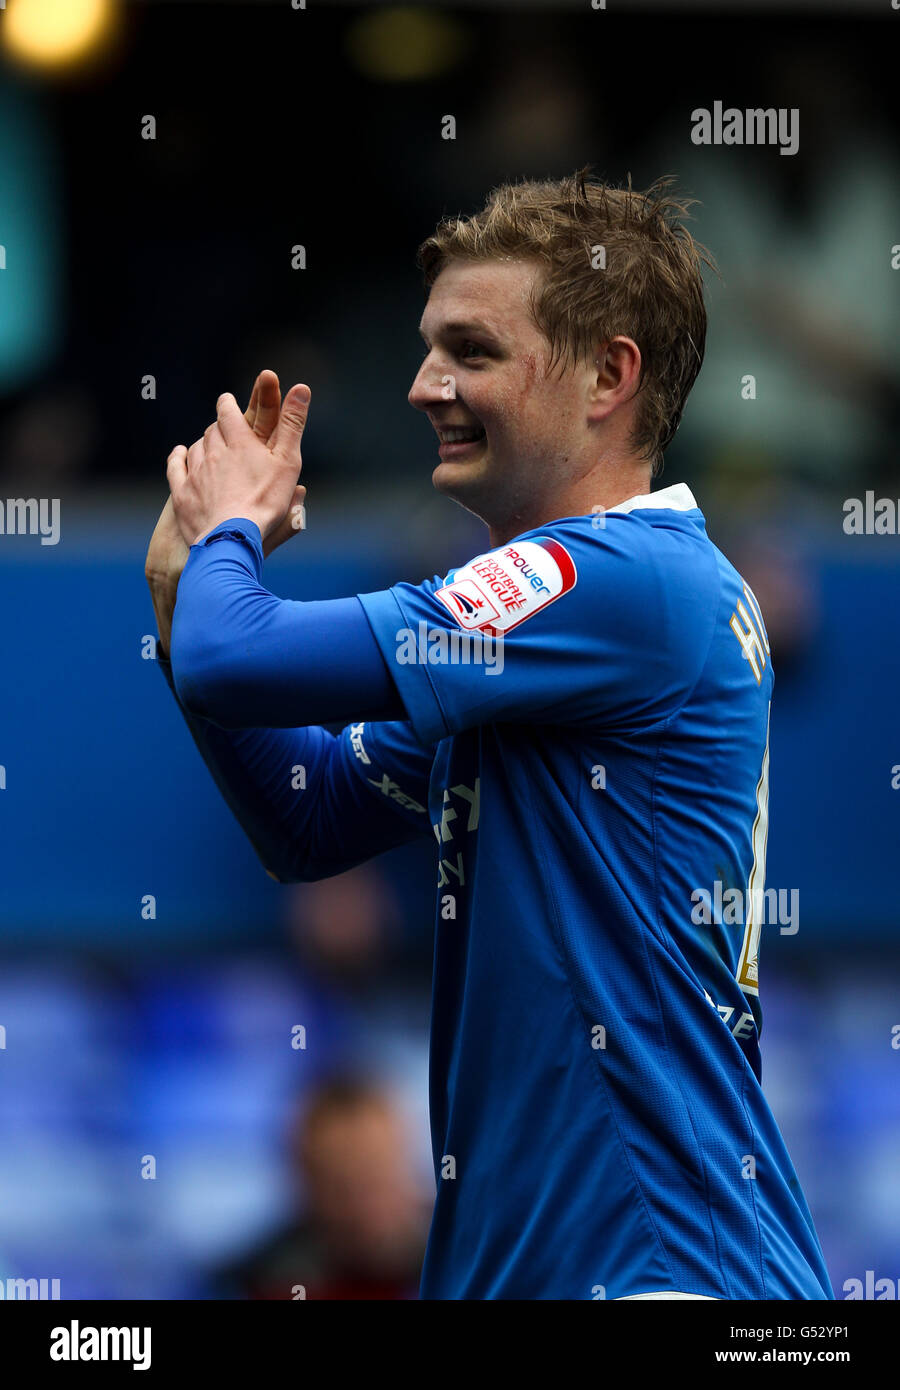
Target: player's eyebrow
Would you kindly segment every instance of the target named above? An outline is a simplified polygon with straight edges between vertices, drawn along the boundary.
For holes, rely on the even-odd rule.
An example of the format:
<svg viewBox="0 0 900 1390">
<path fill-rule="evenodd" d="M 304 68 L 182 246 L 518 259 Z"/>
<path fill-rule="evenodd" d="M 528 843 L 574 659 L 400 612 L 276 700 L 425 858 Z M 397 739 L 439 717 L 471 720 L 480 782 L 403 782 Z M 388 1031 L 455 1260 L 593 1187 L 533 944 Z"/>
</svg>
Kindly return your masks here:
<svg viewBox="0 0 900 1390">
<path fill-rule="evenodd" d="M 497 337 L 488 326 L 478 321 L 461 321 L 453 320 L 439 325 L 439 331 L 449 335 L 470 333 L 495 339 Z M 420 336 L 427 342 L 426 334 L 420 324 L 419 330 Z"/>
</svg>

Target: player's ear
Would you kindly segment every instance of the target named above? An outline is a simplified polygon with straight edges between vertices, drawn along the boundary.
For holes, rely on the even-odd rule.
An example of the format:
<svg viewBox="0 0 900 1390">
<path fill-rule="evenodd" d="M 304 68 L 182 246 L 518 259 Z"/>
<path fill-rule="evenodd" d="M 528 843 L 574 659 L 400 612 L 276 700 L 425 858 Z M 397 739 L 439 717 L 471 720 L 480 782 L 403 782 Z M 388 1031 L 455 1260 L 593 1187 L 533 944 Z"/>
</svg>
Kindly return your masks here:
<svg viewBox="0 0 900 1390">
<path fill-rule="evenodd" d="M 629 397 L 637 388 L 640 378 L 642 362 L 641 352 L 636 342 L 627 335 L 618 335 L 609 345 L 607 352 L 607 362 L 613 364 L 620 377 L 622 386 L 628 390 Z"/>
<path fill-rule="evenodd" d="M 606 342 L 599 341 L 594 344 L 592 359 L 587 363 L 587 395 L 588 419 L 592 422 L 596 423 L 606 418 L 611 407 L 610 392 L 611 383 L 609 378 L 606 359 L 608 346 Z"/>
<path fill-rule="evenodd" d="M 630 398 L 638 388 L 641 366 L 640 350 L 634 340 L 624 335 L 618 335 L 609 341 L 595 343 L 590 394 L 591 404 L 619 403 Z"/>
<path fill-rule="evenodd" d="M 593 352 L 592 373 L 595 391 L 601 392 L 610 386 L 610 364 L 608 358 L 609 351 L 611 344 L 609 340 L 597 340 L 593 346 Z"/>
</svg>

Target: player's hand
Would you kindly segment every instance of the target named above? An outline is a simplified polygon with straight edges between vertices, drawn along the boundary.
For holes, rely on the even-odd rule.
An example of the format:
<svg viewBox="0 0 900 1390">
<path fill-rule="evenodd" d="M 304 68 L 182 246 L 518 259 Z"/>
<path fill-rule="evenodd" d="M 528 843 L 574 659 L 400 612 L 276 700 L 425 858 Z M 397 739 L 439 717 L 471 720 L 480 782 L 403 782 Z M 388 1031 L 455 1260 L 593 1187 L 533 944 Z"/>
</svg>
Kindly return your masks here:
<svg viewBox="0 0 900 1390">
<path fill-rule="evenodd" d="M 250 428 L 268 445 L 273 441 L 280 414 L 281 404 L 281 393 L 277 374 L 269 369 L 265 369 L 258 374 L 253 386 L 250 400 L 244 415 Z"/>
<path fill-rule="evenodd" d="M 157 619 L 160 655 L 167 656 L 170 647 L 171 629 L 177 594 L 178 581 L 189 556 L 189 547 L 182 534 L 171 495 L 166 502 L 152 535 L 145 562 L 145 573 Z M 257 377 L 245 415 L 246 421 L 255 434 L 268 445 L 274 441 L 281 411 L 281 397 L 277 374 L 265 369 Z M 266 556 L 305 525 L 304 503 L 306 487 L 297 486 L 289 511 L 280 525 L 264 541 L 263 549 Z"/>
<path fill-rule="evenodd" d="M 177 582 L 189 555 L 189 549 L 181 533 L 170 496 L 167 500 L 152 535 L 145 562 L 145 576 L 149 585 Z"/>
<path fill-rule="evenodd" d="M 189 555 L 189 548 L 181 533 L 170 495 L 164 507 L 152 536 L 145 561 L 145 574 L 148 584 L 161 588 L 176 584 Z M 268 444 L 276 430 L 280 413 L 281 397 L 277 374 L 265 369 L 257 376 L 245 415 L 248 424 L 261 439 Z M 267 552 L 274 547 L 270 543 Z"/>
<path fill-rule="evenodd" d="M 257 376 L 245 415 L 245 419 L 256 434 L 270 446 L 274 441 L 281 410 L 281 395 L 277 373 L 265 368 Z M 263 551 L 266 556 L 305 527 L 305 507 L 306 487 L 298 485 L 287 515 L 278 528 L 263 539 Z"/>
<path fill-rule="evenodd" d="M 305 493 L 296 482 L 302 464 L 300 446 L 311 394 L 305 385 L 294 386 L 286 397 L 268 438 L 263 437 L 277 410 L 277 379 L 273 373 L 260 373 L 247 414 L 242 416 L 232 394 L 226 393 L 217 401 L 217 420 L 189 450 L 179 444 L 169 456 L 167 471 L 176 518 L 186 544 L 195 544 L 223 521 L 241 515 L 257 523 L 267 552 L 302 526 L 302 499 Z M 254 425 L 248 422 L 254 410 Z"/>
<path fill-rule="evenodd" d="M 179 529 L 171 496 L 167 500 L 152 536 L 145 562 L 145 573 L 156 617 L 159 636 L 158 654 L 166 658 L 170 649 L 171 631 L 179 578 L 190 552 Z"/>
</svg>

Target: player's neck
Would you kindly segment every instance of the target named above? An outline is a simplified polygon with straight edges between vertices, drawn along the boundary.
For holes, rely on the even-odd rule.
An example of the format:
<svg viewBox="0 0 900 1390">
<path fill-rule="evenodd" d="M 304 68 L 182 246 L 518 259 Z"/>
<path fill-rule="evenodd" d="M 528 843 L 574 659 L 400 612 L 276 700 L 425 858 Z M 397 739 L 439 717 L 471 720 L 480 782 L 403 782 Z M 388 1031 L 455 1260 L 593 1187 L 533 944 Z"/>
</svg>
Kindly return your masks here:
<svg viewBox="0 0 900 1390">
<path fill-rule="evenodd" d="M 649 494 L 651 486 L 651 474 L 645 463 L 635 468 L 616 470 L 615 475 L 599 478 L 595 475 L 522 509 L 498 522 L 489 524 L 490 543 L 493 548 L 503 545 L 517 536 L 563 517 L 588 515 L 599 516 L 633 497 Z"/>
</svg>

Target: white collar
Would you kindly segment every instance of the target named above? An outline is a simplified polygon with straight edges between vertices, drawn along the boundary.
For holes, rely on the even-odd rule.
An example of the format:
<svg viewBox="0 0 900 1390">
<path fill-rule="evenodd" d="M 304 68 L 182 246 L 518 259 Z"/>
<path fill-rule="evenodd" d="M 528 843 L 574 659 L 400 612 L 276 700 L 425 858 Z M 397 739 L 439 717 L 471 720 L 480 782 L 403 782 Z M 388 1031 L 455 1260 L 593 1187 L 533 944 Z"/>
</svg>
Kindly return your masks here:
<svg viewBox="0 0 900 1390">
<path fill-rule="evenodd" d="M 626 500 L 607 510 L 606 514 L 627 513 L 635 510 L 654 509 L 669 509 L 677 511 L 684 511 L 696 509 L 698 505 L 690 489 L 683 483 L 678 483 L 651 494 L 637 496 Z"/>
</svg>

